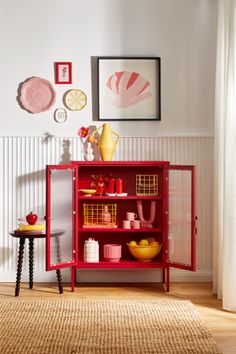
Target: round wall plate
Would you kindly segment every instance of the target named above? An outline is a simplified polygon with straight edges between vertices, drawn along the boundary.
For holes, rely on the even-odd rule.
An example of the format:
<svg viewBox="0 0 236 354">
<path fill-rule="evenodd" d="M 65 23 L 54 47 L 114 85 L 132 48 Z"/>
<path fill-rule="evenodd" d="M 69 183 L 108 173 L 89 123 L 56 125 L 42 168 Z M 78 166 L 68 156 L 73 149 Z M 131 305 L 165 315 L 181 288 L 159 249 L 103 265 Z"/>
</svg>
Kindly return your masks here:
<svg viewBox="0 0 236 354">
<path fill-rule="evenodd" d="M 86 94 L 81 90 L 77 89 L 73 89 L 68 91 L 64 94 L 64 103 L 67 108 L 72 111 L 77 111 L 81 110 L 86 106 L 87 100 Z"/>
<path fill-rule="evenodd" d="M 19 100 L 22 107 L 29 112 L 34 114 L 43 112 L 47 111 L 54 105 L 56 98 L 56 92 L 53 87 L 51 83 L 47 80 L 39 77 L 31 77 L 23 82 L 21 86 Z"/>
<path fill-rule="evenodd" d="M 55 110 L 54 115 L 54 119 L 57 123 L 61 123 L 65 122 L 67 118 L 67 114 L 66 110 L 62 108 L 59 108 Z"/>
</svg>

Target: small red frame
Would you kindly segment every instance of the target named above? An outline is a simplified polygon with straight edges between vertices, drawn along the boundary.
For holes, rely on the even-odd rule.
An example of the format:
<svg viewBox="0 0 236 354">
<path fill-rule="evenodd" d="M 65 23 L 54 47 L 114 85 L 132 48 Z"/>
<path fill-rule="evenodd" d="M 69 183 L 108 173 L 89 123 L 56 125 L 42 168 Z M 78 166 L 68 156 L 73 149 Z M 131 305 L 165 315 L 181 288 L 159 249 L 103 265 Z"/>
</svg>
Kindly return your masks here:
<svg viewBox="0 0 236 354">
<path fill-rule="evenodd" d="M 72 82 L 72 63 L 70 62 L 55 62 L 55 83 L 58 84 L 71 84 Z"/>
</svg>

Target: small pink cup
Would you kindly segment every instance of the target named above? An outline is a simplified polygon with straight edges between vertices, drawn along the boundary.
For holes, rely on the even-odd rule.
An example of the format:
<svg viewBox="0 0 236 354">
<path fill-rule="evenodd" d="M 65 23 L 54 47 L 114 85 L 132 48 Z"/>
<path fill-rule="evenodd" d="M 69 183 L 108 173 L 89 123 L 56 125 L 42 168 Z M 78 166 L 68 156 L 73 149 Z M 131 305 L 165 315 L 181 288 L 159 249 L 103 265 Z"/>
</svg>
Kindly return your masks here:
<svg viewBox="0 0 236 354">
<path fill-rule="evenodd" d="M 136 219 L 137 219 L 137 214 L 133 212 L 127 212 L 126 215 L 126 220 L 132 221 Z"/>
<path fill-rule="evenodd" d="M 133 227 L 133 221 L 125 220 L 123 220 L 123 228 L 127 229 L 131 229 L 129 228 Z"/>
<path fill-rule="evenodd" d="M 121 245 L 119 244 L 105 244 L 104 247 L 104 257 L 106 261 L 116 263 L 114 262 L 119 262 L 121 257 Z"/>
<path fill-rule="evenodd" d="M 141 227 L 141 221 L 139 220 L 134 220 L 133 223 L 133 228 L 136 229 L 140 229 Z"/>
</svg>

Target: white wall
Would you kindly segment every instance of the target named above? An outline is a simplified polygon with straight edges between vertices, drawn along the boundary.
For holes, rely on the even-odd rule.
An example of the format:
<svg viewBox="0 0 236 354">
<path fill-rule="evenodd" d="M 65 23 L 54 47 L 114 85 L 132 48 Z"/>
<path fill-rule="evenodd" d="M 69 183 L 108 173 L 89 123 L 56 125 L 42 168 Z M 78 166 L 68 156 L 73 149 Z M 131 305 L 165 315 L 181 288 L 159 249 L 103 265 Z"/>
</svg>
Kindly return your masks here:
<svg viewBox="0 0 236 354">
<path fill-rule="evenodd" d="M 217 2 L 212 0 L 71 0 L 1 0 L 1 11 L 1 72 L 0 83 L 1 89 L 0 136 L 41 136 L 47 131 L 58 136 L 75 136 L 79 127 L 83 125 L 88 126 L 92 123 L 91 56 L 160 56 L 162 61 L 162 118 L 161 122 L 113 122 L 111 126 L 123 136 L 171 136 L 213 135 L 215 49 L 216 37 L 216 10 Z M 32 76 L 40 76 L 54 82 L 53 63 L 57 61 L 73 61 L 73 85 L 55 85 L 57 93 L 57 102 L 49 112 L 32 115 L 21 109 L 16 101 L 17 90 L 19 83 Z M 55 109 L 62 106 L 62 94 L 70 88 L 80 88 L 88 95 L 88 103 L 85 109 L 79 112 L 68 112 L 68 121 L 62 125 L 53 121 L 53 113 Z"/>
<path fill-rule="evenodd" d="M 142 159 L 169 159 L 174 163 L 197 163 L 198 179 L 198 209 L 201 211 L 197 244 L 198 266 L 194 279 L 208 280 L 211 275 L 212 207 L 212 167 L 212 138 L 199 138 L 213 134 L 214 94 L 214 79 L 216 48 L 216 22 L 217 0 L 39 0 L 0 0 L 0 135 L 7 138 L 0 138 L 0 165 L 2 169 L 0 180 L 2 198 L 0 208 L 1 215 L 0 266 L 2 273 L 1 280 L 14 282 L 17 251 L 17 241 L 9 237 L 8 231 L 15 227 L 17 217 L 25 215 L 27 210 L 34 210 L 42 215 L 45 207 L 45 194 L 44 169 L 46 163 L 60 163 L 63 151 L 58 137 L 52 140 L 49 150 L 43 138 L 35 138 L 30 146 L 24 136 L 41 136 L 46 132 L 63 137 L 76 137 L 78 128 L 83 125 L 102 125 L 92 121 L 92 109 L 95 103 L 92 102 L 91 57 L 100 56 L 160 56 L 162 61 L 161 77 L 162 89 L 162 122 L 112 122 L 112 127 L 123 136 L 132 136 L 133 142 L 128 147 L 124 145 L 128 153 L 121 157 L 135 159 L 139 150 Z M 16 100 L 18 84 L 27 78 L 33 76 L 41 76 L 54 83 L 54 74 L 53 65 L 54 61 L 73 61 L 73 85 L 54 85 L 57 92 L 57 102 L 49 112 L 33 115 L 28 113 L 20 108 Z M 70 88 L 80 88 L 88 95 L 88 103 L 85 109 L 79 112 L 68 112 L 68 121 L 62 125 L 57 123 L 52 119 L 55 108 L 63 107 L 62 98 L 63 93 Z M 37 269 L 35 279 L 39 281 L 44 277 L 45 250 L 40 248 L 36 256 Z M 164 136 L 163 141 L 156 138 L 142 140 L 137 147 L 136 140 L 137 136 Z M 79 158 L 78 142 L 72 144 L 71 158 Z M 151 272 L 138 279 L 156 281 L 156 275 Z M 187 147 L 180 136 L 199 136 L 189 139 Z M 28 279 L 27 267 L 25 262 L 23 279 Z M 137 280 L 133 275 L 127 273 L 128 281 Z M 122 272 L 117 279 L 126 279 Z M 98 275 L 90 272 L 91 280 Z M 170 141 L 166 136 L 178 136 Z M 9 136 L 23 136 L 14 140 Z M 50 280 L 56 280 L 53 273 Z M 101 280 L 107 279 L 103 273 Z M 84 279 L 82 273 L 80 280 Z"/>
</svg>

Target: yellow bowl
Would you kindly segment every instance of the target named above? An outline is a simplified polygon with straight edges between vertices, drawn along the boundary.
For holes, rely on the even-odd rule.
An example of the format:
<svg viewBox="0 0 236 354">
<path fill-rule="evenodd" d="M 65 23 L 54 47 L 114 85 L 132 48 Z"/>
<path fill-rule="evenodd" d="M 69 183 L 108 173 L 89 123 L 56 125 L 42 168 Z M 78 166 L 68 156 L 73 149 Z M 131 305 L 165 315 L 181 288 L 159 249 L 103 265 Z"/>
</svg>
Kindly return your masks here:
<svg viewBox="0 0 236 354">
<path fill-rule="evenodd" d="M 96 192 L 96 190 L 94 189 L 79 189 L 79 192 L 83 193 L 85 196 L 91 196 L 95 194 Z"/>
<path fill-rule="evenodd" d="M 162 245 L 160 244 L 156 246 L 148 246 L 130 245 L 128 243 L 128 247 L 130 252 L 134 257 L 140 261 L 148 262 L 150 261 L 160 253 Z"/>
</svg>

